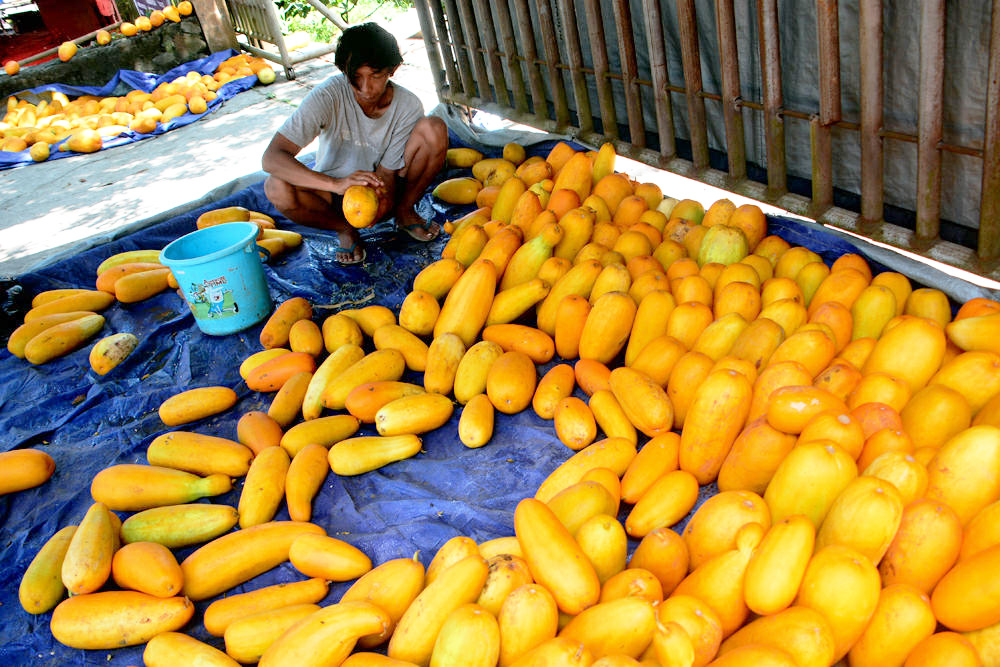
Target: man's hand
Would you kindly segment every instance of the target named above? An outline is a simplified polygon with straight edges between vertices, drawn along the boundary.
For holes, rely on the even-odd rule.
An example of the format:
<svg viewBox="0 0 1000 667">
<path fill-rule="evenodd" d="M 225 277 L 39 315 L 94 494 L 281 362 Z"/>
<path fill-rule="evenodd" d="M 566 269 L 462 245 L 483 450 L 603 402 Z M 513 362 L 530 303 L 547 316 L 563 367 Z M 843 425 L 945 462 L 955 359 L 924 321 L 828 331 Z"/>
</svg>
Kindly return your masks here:
<svg viewBox="0 0 1000 667">
<path fill-rule="evenodd" d="M 347 176 L 339 179 L 335 179 L 335 184 L 332 191 L 342 196 L 350 186 L 357 185 L 372 187 L 381 198 L 387 193 L 385 182 L 378 175 L 370 171 L 357 171 Z"/>
</svg>

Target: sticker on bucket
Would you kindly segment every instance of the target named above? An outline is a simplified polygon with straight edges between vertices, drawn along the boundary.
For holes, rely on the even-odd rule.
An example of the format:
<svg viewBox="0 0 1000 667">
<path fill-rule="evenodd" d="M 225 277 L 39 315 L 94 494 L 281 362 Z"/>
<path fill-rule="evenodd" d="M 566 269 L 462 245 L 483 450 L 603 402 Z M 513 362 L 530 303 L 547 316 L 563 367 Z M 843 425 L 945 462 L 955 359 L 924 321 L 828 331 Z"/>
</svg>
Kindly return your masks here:
<svg viewBox="0 0 1000 667">
<path fill-rule="evenodd" d="M 227 281 L 225 277 L 221 276 L 213 279 L 205 280 L 200 284 L 191 283 L 190 289 L 194 302 L 188 304 L 196 318 L 211 318 L 228 317 L 239 313 L 239 306 L 234 297 L 233 290 L 226 287 Z"/>
</svg>

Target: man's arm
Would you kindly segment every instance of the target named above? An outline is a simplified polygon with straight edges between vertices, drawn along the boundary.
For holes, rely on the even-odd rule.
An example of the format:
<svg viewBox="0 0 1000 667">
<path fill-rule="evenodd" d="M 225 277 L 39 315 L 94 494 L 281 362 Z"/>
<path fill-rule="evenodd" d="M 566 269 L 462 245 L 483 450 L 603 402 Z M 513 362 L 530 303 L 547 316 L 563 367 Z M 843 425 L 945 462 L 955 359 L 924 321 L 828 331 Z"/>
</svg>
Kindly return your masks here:
<svg viewBox="0 0 1000 667">
<path fill-rule="evenodd" d="M 278 132 L 274 136 L 264 152 L 262 159 L 262 168 L 267 173 L 294 186 L 316 190 L 333 192 L 342 195 L 350 185 L 367 185 L 374 188 L 380 188 L 383 182 L 375 173 L 359 171 L 343 178 L 335 178 L 309 168 L 295 158 L 302 148 Z"/>
</svg>

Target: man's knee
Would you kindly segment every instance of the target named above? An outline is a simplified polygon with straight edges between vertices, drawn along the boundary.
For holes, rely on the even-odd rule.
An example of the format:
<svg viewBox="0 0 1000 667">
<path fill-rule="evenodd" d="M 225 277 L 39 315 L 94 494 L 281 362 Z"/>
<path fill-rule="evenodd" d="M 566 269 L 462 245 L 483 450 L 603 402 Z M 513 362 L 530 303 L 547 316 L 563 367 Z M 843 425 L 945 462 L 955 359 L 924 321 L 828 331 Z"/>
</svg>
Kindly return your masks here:
<svg viewBox="0 0 1000 667">
<path fill-rule="evenodd" d="M 447 126 L 441 118 L 434 116 L 425 116 L 418 121 L 417 126 L 426 137 L 426 142 L 434 151 L 443 151 L 447 149 L 448 143 L 448 133 Z"/>
<path fill-rule="evenodd" d="M 284 181 L 273 176 L 268 176 L 264 185 L 264 191 L 267 198 L 274 206 L 280 210 L 287 210 L 295 207 L 297 202 L 294 191 L 291 185 Z"/>
<path fill-rule="evenodd" d="M 418 120 L 411 134 L 405 152 L 408 172 L 411 165 L 418 168 L 422 172 L 428 169 L 435 172 L 443 166 L 448 145 L 448 132 L 447 127 L 443 120 L 437 117 L 426 116 Z"/>
</svg>

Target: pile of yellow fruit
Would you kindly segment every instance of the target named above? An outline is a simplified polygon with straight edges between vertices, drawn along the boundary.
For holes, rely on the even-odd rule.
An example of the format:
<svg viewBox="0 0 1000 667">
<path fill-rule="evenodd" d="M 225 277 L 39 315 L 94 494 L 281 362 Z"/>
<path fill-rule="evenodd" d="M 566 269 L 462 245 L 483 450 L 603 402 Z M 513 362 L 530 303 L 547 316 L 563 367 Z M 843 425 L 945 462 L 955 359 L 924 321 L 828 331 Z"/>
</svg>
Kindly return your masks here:
<svg viewBox="0 0 1000 667">
<path fill-rule="evenodd" d="M 260 333 L 261 350 L 238 369 L 251 391 L 276 392 L 267 412 L 243 413 L 236 424 L 237 441 L 180 430 L 161 435 L 148 446 L 147 465 L 117 465 L 98 472 L 90 488 L 95 503 L 75 530 L 54 534 L 22 579 L 21 604 L 31 613 L 53 612 L 51 628 L 58 642 L 96 650 L 146 643 L 145 663 L 360 665 L 774 667 L 903 665 L 907 667 L 998 664 L 1000 655 L 1000 307 L 994 299 L 972 299 L 953 316 L 946 296 L 889 271 L 874 276 L 863 257 L 848 253 L 828 267 L 816 253 L 769 235 L 759 207 L 665 199 L 657 186 L 614 172 L 614 147 L 584 153 L 560 143 L 543 159 L 508 145 L 502 158 L 486 160 L 471 148 L 448 151 L 451 165 L 471 167 L 473 176 L 438 187 L 437 196 L 481 206 L 448 226 L 452 235 L 439 260 L 421 270 L 397 312 L 379 305 L 342 310 L 316 323 L 311 303 L 298 296 L 279 305 Z M 427 566 L 406 557 L 373 565 L 369 556 L 310 521 L 313 500 L 328 474 L 359 475 L 420 454 L 422 434 L 446 426 L 459 404 L 458 438 L 471 449 L 491 442 L 496 414 L 534 410 L 572 454 L 514 509 L 514 533 L 479 543 L 465 535 L 444 542 Z M 213 598 L 287 561 L 307 579 L 217 599 L 203 611 L 206 631 L 225 640 L 226 653 L 179 632 L 195 614 L 192 603 Z M 237 399 L 229 387 L 196 387 L 164 401 L 158 413 L 167 427 L 230 411 Z M 238 508 L 190 502 L 230 491 L 232 478 L 246 475 Z M 339 602 L 319 608 L 329 581 L 357 580 Z M 694 511 L 681 535 L 670 529 L 694 510 L 702 486 L 714 483 L 720 491 Z M 170 548 L 207 542 L 178 564 Z M 353 437 L 362 423 L 374 424 L 378 436 Z M 401 381 L 407 371 L 423 374 L 422 385 Z M 292 521 L 273 521 L 284 500 Z M 387 643 L 388 658 L 363 651 Z M 101 590 L 110 577 L 124 590 Z M 558 354 L 562 361 L 538 374 Z"/>
<path fill-rule="evenodd" d="M 220 85 L 232 80 L 250 76 L 257 76 L 258 80 L 265 85 L 272 83 L 275 79 L 275 74 L 268 62 L 262 58 L 249 55 L 245 53 L 240 53 L 221 62 L 217 67 L 214 73 L 214 78 Z"/>
</svg>

